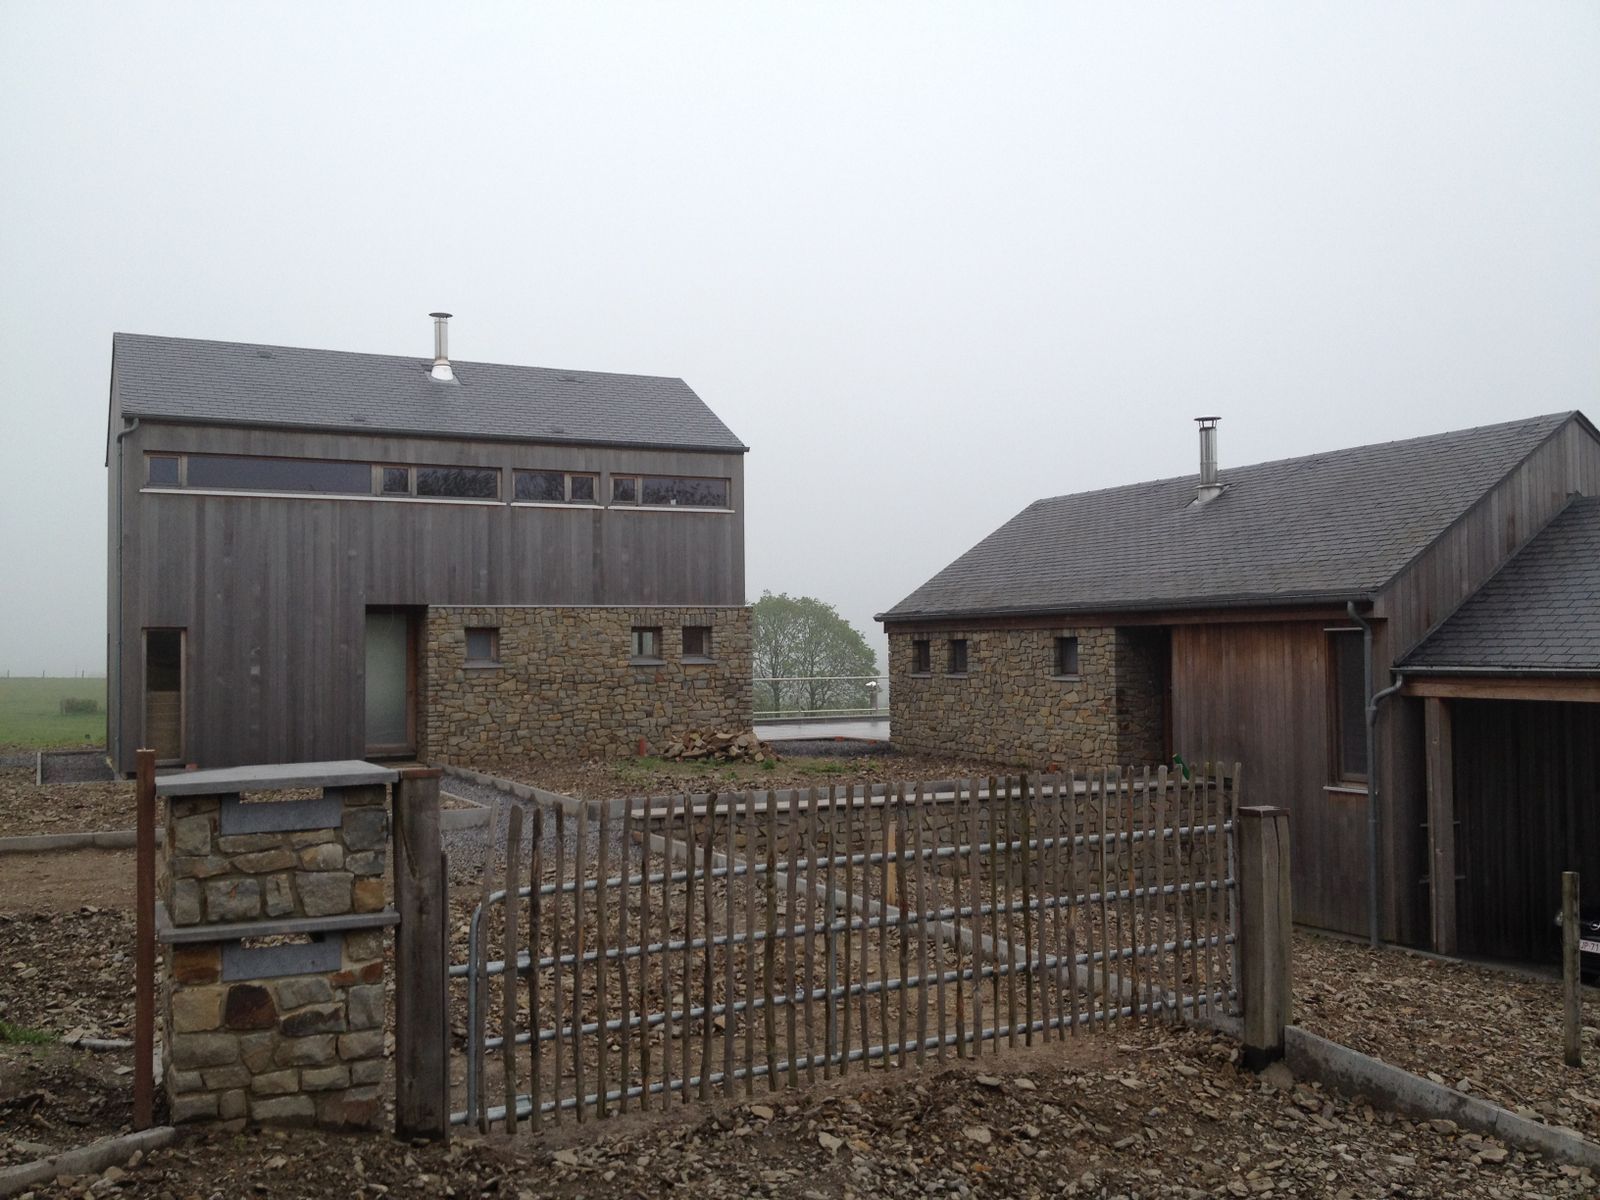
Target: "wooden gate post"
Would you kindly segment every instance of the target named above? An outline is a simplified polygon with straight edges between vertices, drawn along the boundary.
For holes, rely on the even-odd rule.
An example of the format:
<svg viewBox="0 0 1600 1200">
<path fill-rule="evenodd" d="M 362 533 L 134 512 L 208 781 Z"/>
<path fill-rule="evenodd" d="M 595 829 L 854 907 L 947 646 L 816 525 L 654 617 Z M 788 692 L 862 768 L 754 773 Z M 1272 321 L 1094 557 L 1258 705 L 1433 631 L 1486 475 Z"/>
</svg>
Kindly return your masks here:
<svg viewBox="0 0 1600 1200">
<path fill-rule="evenodd" d="M 1578 872 L 1567 871 L 1562 874 L 1562 922 L 1564 1021 L 1564 1061 L 1568 1066 L 1579 1067 L 1583 1066 L 1581 1032 L 1581 957 L 1579 944 L 1581 931 L 1580 881 Z"/>
<path fill-rule="evenodd" d="M 135 959 L 134 1096 L 133 1128 L 137 1130 L 149 1129 L 153 1123 L 154 1077 L 154 1032 L 156 1008 L 155 958 L 156 952 L 154 924 L 156 865 L 155 822 L 156 818 L 155 751 L 139 748 L 136 752 L 136 936 Z"/>
<path fill-rule="evenodd" d="M 447 921 L 440 837 L 439 795 L 441 771 L 433 768 L 402 769 L 395 792 L 394 847 L 395 897 L 400 920 L 396 936 L 395 1009 L 396 1136 L 400 1138 L 447 1138 L 449 1122 L 447 1063 L 447 964 L 443 951 Z"/>
<path fill-rule="evenodd" d="M 1238 876 L 1240 931 L 1240 995 L 1243 1012 L 1244 1064 L 1257 1072 L 1283 1055 L 1285 1025 L 1292 1020 L 1292 921 L 1290 887 L 1289 820 L 1287 810 L 1274 807 L 1246 807 L 1238 810 Z"/>
</svg>

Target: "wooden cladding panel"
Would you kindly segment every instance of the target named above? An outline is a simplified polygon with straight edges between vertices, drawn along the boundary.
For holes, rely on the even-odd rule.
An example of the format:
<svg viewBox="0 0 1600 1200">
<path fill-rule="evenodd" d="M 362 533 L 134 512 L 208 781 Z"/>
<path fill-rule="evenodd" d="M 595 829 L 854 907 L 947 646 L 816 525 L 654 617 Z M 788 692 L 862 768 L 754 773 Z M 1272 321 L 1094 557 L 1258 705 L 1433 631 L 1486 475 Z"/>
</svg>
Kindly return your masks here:
<svg viewBox="0 0 1600 1200">
<path fill-rule="evenodd" d="M 1600 496 L 1600 445 L 1582 422 L 1573 420 L 1563 427 L 1423 553 L 1384 590 L 1373 612 L 1390 624 L 1394 657 L 1402 657 L 1556 515 L 1574 492 Z"/>
<path fill-rule="evenodd" d="M 119 698 L 113 752 L 121 769 L 131 769 L 140 713 L 139 629 L 151 626 L 185 628 L 190 640 L 192 758 L 209 766 L 277 760 L 291 747 L 298 758 L 359 757 L 363 747 L 363 635 L 366 607 L 454 604 L 739 605 L 744 604 L 743 456 L 211 428 L 146 422 L 125 440 L 123 479 L 122 650 L 119 664 L 113 635 L 110 690 Z M 730 477 L 736 509 L 734 514 L 514 507 L 509 505 L 140 493 L 142 456 L 148 449 L 499 466 L 509 489 L 512 468 L 545 466 Z"/>
<path fill-rule="evenodd" d="M 1351 932 L 1365 931 L 1365 795 L 1328 794 L 1328 680 L 1324 625 L 1320 622 L 1284 622 L 1258 625 L 1180 626 L 1172 630 L 1173 750 L 1189 760 L 1215 759 L 1246 762 L 1249 775 L 1245 802 L 1279 805 L 1291 813 L 1295 919 L 1308 925 Z"/>
<path fill-rule="evenodd" d="M 1600 741 L 1600 705 L 1509 701 L 1451 701 L 1455 809 L 1458 820 L 1456 854 L 1462 878 L 1457 899 L 1457 943 L 1464 954 L 1555 963 L 1561 946 L 1552 920 L 1561 903 L 1561 872 L 1576 869 L 1586 880 L 1600 880 L 1600 766 L 1593 749 Z"/>
</svg>

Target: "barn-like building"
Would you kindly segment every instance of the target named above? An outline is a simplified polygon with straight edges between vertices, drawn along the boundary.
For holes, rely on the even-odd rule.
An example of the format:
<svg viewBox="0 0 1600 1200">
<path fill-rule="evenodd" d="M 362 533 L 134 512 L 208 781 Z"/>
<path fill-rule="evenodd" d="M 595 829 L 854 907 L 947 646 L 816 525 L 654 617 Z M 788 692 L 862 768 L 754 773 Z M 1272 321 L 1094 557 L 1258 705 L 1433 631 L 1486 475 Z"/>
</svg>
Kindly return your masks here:
<svg viewBox="0 0 1600 1200">
<path fill-rule="evenodd" d="M 896 743 L 1043 765 L 1243 761 L 1247 797 L 1291 811 L 1296 919 L 1312 925 L 1478 955 L 1542 958 L 1552 953 L 1563 868 L 1600 881 L 1600 500 L 1600 434 L 1577 412 L 1217 471 L 1214 418 L 1203 418 L 1201 473 L 1037 501 L 880 616 L 890 641 L 892 735 Z"/>
<path fill-rule="evenodd" d="M 109 481 L 108 734 L 113 765 L 131 772 L 137 747 L 152 746 L 163 764 L 231 764 L 421 756 L 431 762 L 622 753 L 685 726 L 748 723 L 751 709 L 751 620 L 744 593 L 743 444 L 681 379 L 449 360 L 444 314 L 436 314 L 434 355 L 412 357 L 122 334 L 113 339 L 107 453 Z"/>
</svg>

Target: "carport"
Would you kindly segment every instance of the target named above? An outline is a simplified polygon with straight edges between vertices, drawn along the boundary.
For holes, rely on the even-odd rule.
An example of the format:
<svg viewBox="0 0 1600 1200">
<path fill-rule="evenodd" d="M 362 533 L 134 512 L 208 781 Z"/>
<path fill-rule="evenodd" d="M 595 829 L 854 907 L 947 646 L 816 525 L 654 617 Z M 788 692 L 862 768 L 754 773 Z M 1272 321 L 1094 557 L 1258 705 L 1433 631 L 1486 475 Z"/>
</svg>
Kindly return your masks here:
<svg viewBox="0 0 1600 1200">
<path fill-rule="evenodd" d="M 1555 961 L 1560 951 L 1553 919 L 1560 906 L 1561 872 L 1579 871 L 1591 902 L 1600 902 L 1600 500 L 1576 498 L 1400 665 L 1405 696 L 1419 698 L 1424 709 L 1431 941 L 1436 952 L 1516 960 Z"/>
</svg>

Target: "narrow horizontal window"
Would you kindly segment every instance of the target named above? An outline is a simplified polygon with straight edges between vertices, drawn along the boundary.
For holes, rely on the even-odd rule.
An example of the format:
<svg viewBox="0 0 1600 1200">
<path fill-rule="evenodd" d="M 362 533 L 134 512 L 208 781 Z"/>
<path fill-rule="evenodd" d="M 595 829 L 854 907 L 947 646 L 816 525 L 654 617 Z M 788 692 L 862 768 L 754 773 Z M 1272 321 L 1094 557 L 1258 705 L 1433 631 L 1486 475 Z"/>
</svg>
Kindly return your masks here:
<svg viewBox="0 0 1600 1200">
<path fill-rule="evenodd" d="M 559 503 L 565 500 L 565 477 L 562 472 L 519 470 L 514 473 L 514 500 L 525 502 Z"/>
<path fill-rule="evenodd" d="M 372 490 L 372 472 L 369 464 L 356 462 L 190 454 L 187 465 L 187 487 L 197 488 L 342 494 L 370 494 Z"/>
<path fill-rule="evenodd" d="M 180 485 L 180 458 L 174 455 L 148 455 L 147 460 L 147 485 L 152 486 L 166 486 L 175 487 Z"/>
<path fill-rule="evenodd" d="M 931 672 L 931 643 L 925 639 L 918 639 L 912 641 L 912 674 L 926 674 Z"/>
<path fill-rule="evenodd" d="M 417 496 L 484 499 L 498 499 L 500 470 L 491 468 L 453 467 L 417 467 L 416 472 L 416 492 Z"/>
<path fill-rule="evenodd" d="M 968 644 L 966 639 L 950 639 L 948 647 L 948 674 L 967 674 Z"/>
<path fill-rule="evenodd" d="M 1059 636 L 1054 639 L 1054 674 L 1058 676 L 1079 676 L 1079 639 L 1075 636 Z"/>
<path fill-rule="evenodd" d="M 728 507 L 728 480 L 678 477 L 656 477 L 644 476 L 640 482 L 641 503 L 647 506 Z"/>
<path fill-rule="evenodd" d="M 597 498 L 598 476 L 590 473 L 572 473 L 543 470 L 516 470 L 514 474 L 514 500 L 521 502 L 594 504 Z"/>
<path fill-rule="evenodd" d="M 473 665 L 495 664 L 499 662 L 499 644 L 498 629 L 493 627 L 470 627 L 465 630 L 466 650 L 466 663 Z"/>
<path fill-rule="evenodd" d="M 661 627 L 633 627 L 631 631 L 631 658 L 635 660 L 659 660 L 661 647 Z"/>
<path fill-rule="evenodd" d="M 709 659 L 712 655 L 712 631 L 710 626 L 685 626 L 683 630 L 683 652 L 685 659 Z"/>
</svg>

